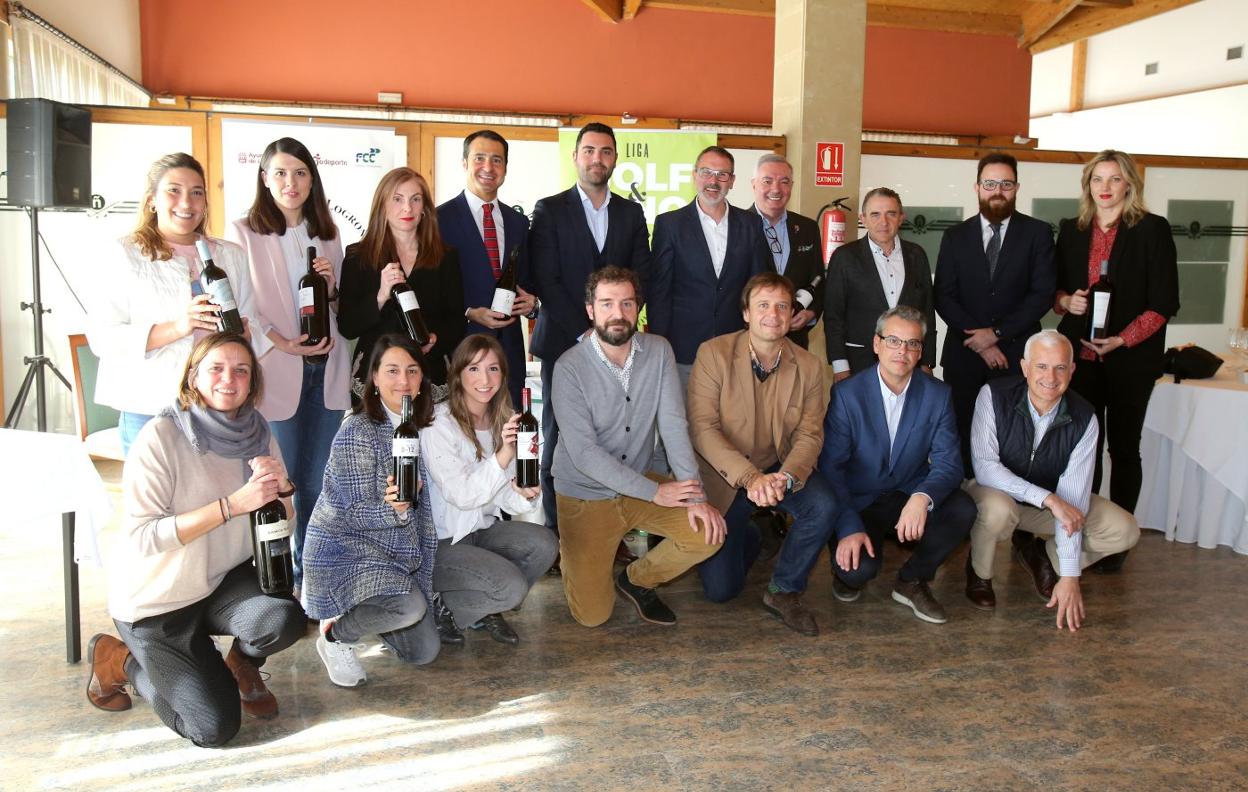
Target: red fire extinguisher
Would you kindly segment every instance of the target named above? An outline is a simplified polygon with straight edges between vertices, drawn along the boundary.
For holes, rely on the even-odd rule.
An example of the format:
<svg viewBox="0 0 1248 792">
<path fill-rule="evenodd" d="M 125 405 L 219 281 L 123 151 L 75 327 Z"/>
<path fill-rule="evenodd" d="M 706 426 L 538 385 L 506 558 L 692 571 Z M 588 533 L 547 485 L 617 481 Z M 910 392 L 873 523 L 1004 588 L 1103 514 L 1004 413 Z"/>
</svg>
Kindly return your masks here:
<svg viewBox="0 0 1248 792">
<path fill-rule="evenodd" d="M 822 243 L 823 263 L 826 268 L 834 251 L 845 242 L 847 212 L 851 211 L 843 202 L 849 198 L 846 196 L 835 200 L 820 209 L 817 220 L 821 233 Z"/>
</svg>

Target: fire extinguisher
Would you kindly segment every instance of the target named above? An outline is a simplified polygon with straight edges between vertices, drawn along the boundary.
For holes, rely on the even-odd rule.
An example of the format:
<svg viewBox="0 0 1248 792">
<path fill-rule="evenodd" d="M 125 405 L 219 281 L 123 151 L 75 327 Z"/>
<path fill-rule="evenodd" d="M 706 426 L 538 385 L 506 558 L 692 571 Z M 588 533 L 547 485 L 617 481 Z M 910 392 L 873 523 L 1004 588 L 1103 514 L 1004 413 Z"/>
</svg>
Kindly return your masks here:
<svg viewBox="0 0 1248 792">
<path fill-rule="evenodd" d="M 826 268 L 834 251 L 845 242 L 845 236 L 847 212 L 851 211 L 843 202 L 849 198 L 846 196 L 835 200 L 820 209 L 817 219 L 821 234 L 822 243 L 823 263 Z"/>
</svg>

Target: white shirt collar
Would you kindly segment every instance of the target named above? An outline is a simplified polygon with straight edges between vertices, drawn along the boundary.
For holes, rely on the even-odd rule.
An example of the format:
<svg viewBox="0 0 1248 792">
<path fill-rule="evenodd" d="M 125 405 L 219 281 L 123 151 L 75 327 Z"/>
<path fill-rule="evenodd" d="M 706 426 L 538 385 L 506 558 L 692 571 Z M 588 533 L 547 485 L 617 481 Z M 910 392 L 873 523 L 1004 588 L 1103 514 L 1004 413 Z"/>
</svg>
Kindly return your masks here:
<svg viewBox="0 0 1248 792">
<path fill-rule="evenodd" d="M 905 384 L 901 393 L 894 393 L 884 380 L 877 365 L 877 375 L 882 394 L 885 399 L 904 399 L 914 379 L 914 373 L 912 372 Z"/>
<path fill-rule="evenodd" d="M 878 244 L 869 236 L 867 236 L 869 247 L 873 252 L 882 256 L 890 257 L 899 253 L 901 247 L 899 234 L 893 239 L 893 254 L 885 254 L 882 247 Z"/>
<path fill-rule="evenodd" d="M 981 221 L 981 231 L 986 234 L 990 234 L 990 231 L 992 223 L 980 213 L 979 217 Z M 1012 214 L 1000 222 L 1001 230 L 1001 234 L 1005 232 L 1012 217 Z"/>
<path fill-rule="evenodd" d="M 612 192 L 608 188 L 606 198 L 601 207 L 595 208 L 591 199 L 578 183 L 576 189 L 580 197 L 582 204 L 590 211 L 598 212 L 606 209 L 612 198 Z"/>
<path fill-rule="evenodd" d="M 725 203 L 725 211 L 721 220 L 717 221 L 703 210 L 695 197 L 694 203 L 697 213 L 704 222 L 709 222 L 717 227 L 722 225 L 726 227 L 727 222 L 730 214 L 729 207 Z"/>
<path fill-rule="evenodd" d="M 470 190 L 465 189 L 464 194 L 470 208 L 475 214 L 481 214 L 483 205 L 487 202 L 482 199 Z M 487 203 L 495 204 L 495 212 L 497 208 L 498 199 L 497 198 Z"/>
</svg>

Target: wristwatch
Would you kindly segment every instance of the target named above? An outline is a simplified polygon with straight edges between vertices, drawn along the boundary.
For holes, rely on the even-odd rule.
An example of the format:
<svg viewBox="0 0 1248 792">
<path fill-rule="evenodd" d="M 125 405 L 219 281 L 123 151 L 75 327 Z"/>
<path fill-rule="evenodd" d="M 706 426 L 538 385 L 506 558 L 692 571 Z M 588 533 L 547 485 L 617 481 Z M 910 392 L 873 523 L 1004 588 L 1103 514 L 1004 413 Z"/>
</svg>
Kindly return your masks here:
<svg viewBox="0 0 1248 792">
<path fill-rule="evenodd" d="M 786 471 L 781 471 L 786 478 L 787 482 L 786 487 L 786 492 L 792 492 L 796 485 L 796 481 L 793 475 Z"/>
</svg>

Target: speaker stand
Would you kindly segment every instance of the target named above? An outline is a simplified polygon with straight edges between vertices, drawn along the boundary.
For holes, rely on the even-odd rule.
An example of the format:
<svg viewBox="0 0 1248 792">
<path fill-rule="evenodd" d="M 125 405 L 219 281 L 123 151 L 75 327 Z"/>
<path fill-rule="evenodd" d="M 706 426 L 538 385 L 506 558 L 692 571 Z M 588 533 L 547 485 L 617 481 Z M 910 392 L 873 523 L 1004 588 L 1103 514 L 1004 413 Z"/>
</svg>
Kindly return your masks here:
<svg viewBox="0 0 1248 792">
<path fill-rule="evenodd" d="M 33 289 L 33 302 L 20 302 L 21 310 L 31 309 L 33 315 L 34 337 L 34 356 L 24 356 L 23 361 L 28 368 L 17 395 L 4 423 L 4 428 L 11 429 L 18 423 L 34 383 L 37 421 L 37 431 L 47 432 L 47 414 L 45 380 L 45 368 L 49 369 L 72 393 L 72 387 L 67 379 L 44 353 L 43 328 L 43 313 L 50 313 L 50 309 L 44 309 L 41 299 L 39 256 L 38 207 L 29 207 L 31 234 L 31 258 Z"/>
</svg>

